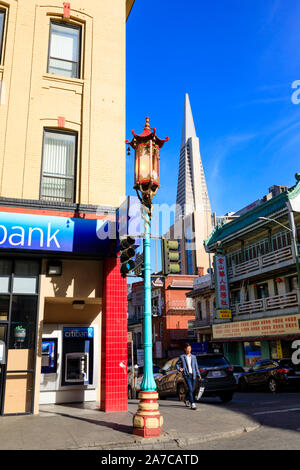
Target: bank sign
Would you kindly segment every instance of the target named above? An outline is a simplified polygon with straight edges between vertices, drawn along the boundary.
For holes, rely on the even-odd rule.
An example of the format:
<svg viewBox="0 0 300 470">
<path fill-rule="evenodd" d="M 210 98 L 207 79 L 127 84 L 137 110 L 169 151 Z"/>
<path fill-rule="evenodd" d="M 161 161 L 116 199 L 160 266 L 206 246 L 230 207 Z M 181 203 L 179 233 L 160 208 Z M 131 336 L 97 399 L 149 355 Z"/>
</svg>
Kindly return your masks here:
<svg viewBox="0 0 300 470">
<path fill-rule="evenodd" d="M 105 237 L 99 236 L 99 223 L 101 226 L 101 234 L 102 236 L 104 225 L 109 226 L 110 222 L 105 220 L 83 219 L 34 215 L 30 214 L 8 213 L 0 212 L 0 248 L 27 250 L 33 250 L 53 252 L 72 252 L 78 254 L 90 254 L 112 256 L 111 251 L 112 247 L 109 235 Z"/>
<path fill-rule="evenodd" d="M 68 327 L 63 329 L 63 338 L 68 339 L 92 339 L 94 335 L 94 328 L 92 327 L 85 328 L 81 327 Z"/>
</svg>

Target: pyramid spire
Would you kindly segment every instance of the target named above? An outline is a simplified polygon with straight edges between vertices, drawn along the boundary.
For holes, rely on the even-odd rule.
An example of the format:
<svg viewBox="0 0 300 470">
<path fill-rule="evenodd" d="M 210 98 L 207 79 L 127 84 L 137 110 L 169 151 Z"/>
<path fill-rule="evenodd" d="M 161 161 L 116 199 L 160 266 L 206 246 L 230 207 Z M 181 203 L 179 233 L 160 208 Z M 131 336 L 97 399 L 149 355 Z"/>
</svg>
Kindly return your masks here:
<svg viewBox="0 0 300 470">
<path fill-rule="evenodd" d="M 191 137 L 196 137 L 196 133 L 195 128 L 192 112 L 189 97 L 189 96 L 186 92 L 185 97 L 184 111 L 183 124 L 182 130 L 181 149 L 187 142 L 187 140 Z"/>
</svg>

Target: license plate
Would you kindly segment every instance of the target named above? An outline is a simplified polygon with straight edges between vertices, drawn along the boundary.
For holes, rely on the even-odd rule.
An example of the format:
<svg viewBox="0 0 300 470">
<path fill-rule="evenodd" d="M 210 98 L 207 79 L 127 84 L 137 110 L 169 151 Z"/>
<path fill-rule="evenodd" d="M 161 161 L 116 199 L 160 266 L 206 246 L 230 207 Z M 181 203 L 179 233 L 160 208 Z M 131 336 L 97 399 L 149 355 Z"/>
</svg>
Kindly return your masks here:
<svg viewBox="0 0 300 470">
<path fill-rule="evenodd" d="M 224 374 L 220 371 L 212 371 L 212 377 L 222 377 L 223 375 Z"/>
</svg>

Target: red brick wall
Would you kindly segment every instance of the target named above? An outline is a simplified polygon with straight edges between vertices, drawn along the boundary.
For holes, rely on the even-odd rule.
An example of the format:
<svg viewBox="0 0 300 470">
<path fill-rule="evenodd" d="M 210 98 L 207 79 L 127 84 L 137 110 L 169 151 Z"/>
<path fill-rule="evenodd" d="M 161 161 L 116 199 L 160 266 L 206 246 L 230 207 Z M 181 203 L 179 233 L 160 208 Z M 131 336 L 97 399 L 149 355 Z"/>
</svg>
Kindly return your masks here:
<svg viewBox="0 0 300 470">
<path fill-rule="evenodd" d="M 168 276 L 165 281 L 164 297 L 165 303 L 165 309 L 164 314 L 165 318 L 164 327 L 164 335 L 163 339 L 164 351 L 168 350 L 172 344 L 178 344 L 180 349 L 188 339 L 188 321 L 196 319 L 194 310 L 188 310 L 185 308 L 174 308 L 174 303 L 179 302 L 177 306 L 186 305 L 186 293 L 191 291 L 193 288 L 175 288 L 169 286 L 175 281 L 191 281 L 192 285 L 193 280 L 199 276 L 185 276 L 181 275 L 179 276 Z"/>
<path fill-rule="evenodd" d="M 101 410 L 106 412 L 121 411 L 127 411 L 128 407 L 127 390 L 127 292 L 126 279 L 123 279 L 120 274 L 120 264 L 119 259 L 113 258 L 107 258 L 104 263 L 103 296 L 102 332 L 101 353 L 101 399 L 100 404 Z"/>
</svg>

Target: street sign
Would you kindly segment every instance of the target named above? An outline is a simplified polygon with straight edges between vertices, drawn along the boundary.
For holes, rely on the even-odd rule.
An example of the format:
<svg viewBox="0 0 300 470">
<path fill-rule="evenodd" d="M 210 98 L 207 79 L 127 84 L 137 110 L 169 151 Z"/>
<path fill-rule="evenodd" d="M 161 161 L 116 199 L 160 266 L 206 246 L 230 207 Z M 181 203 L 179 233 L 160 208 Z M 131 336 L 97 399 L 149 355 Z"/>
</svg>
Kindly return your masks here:
<svg viewBox="0 0 300 470">
<path fill-rule="evenodd" d="M 143 254 L 139 253 L 136 254 L 135 263 L 135 267 L 134 272 L 136 276 L 141 276 L 142 274 L 142 270 L 144 262 L 144 258 Z"/>
<path fill-rule="evenodd" d="M 137 364 L 141 366 L 144 366 L 144 350 L 142 349 L 137 349 Z"/>
<path fill-rule="evenodd" d="M 127 340 L 128 344 L 130 342 L 132 342 L 132 332 L 127 332 Z"/>
</svg>

